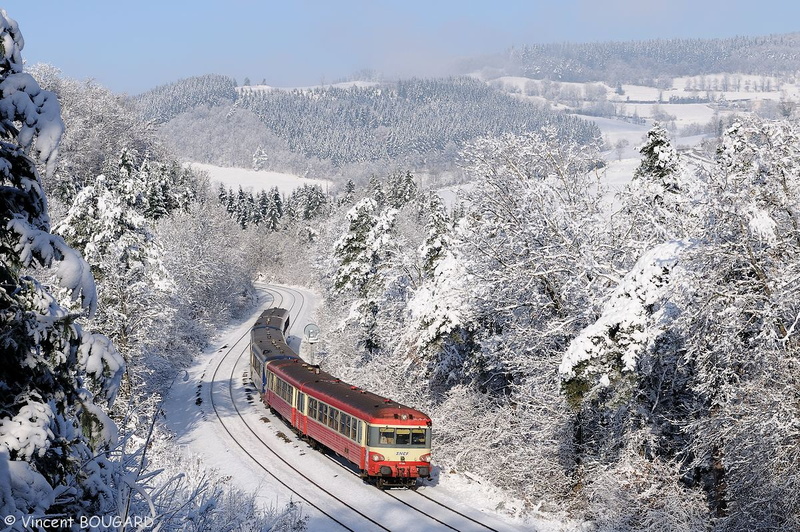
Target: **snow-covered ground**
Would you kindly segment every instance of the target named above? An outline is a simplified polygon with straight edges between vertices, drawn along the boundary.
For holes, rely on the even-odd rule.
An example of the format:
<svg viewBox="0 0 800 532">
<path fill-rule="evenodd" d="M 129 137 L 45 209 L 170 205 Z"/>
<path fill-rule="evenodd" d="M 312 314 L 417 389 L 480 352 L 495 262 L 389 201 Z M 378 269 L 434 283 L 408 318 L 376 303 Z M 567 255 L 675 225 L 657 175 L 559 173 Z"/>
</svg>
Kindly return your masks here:
<svg viewBox="0 0 800 532">
<path fill-rule="evenodd" d="M 246 92 L 253 92 L 277 90 L 290 91 L 307 91 L 326 88 L 334 88 L 345 89 L 353 87 L 371 87 L 380 85 L 380 82 L 360 81 L 348 81 L 329 84 L 323 84 L 311 86 L 299 87 L 277 87 L 263 84 L 242 86 L 236 87 L 236 90 L 241 93 Z"/>
<path fill-rule="evenodd" d="M 305 178 L 292 174 L 269 171 L 258 171 L 244 168 L 226 167 L 193 162 L 189 163 L 192 168 L 207 172 L 211 181 L 215 183 L 221 183 L 227 188 L 238 189 L 239 185 L 246 191 L 257 193 L 262 190 L 267 190 L 277 186 L 281 194 L 288 194 L 298 187 L 305 185 L 319 185 L 326 192 L 332 183 L 326 180 L 313 179 Z"/>
<path fill-rule="evenodd" d="M 202 459 L 205 464 L 216 469 L 226 481 L 245 491 L 258 493 L 258 500 L 263 506 L 280 508 L 290 501 L 300 502 L 309 520 L 309 530 L 377 530 L 382 526 L 392 530 L 486 530 L 477 521 L 497 531 L 521 531 L 564 532 L 575 528 L 558 520 L 529 517 L 526 522 L 503 513 L 521 505 L 502 496 L 488 484 L 464 475 L 437 471 L 432 481 L 421 487 L 418 492 L 464 514 L 460 516 L 418 495 L 405 490 L 390 490 L 389 495 L 363 482 L 349 470 L 329 457 L 312 449 L 292 433 L 289 427 L 268 412 L 251 388 L 248 369 L 249 329 L 262 309 L 274 305 L 290 308 L 293 320 L 288 339 L 291 346 L 303 355 L 307 347 L 301 341 L 304 328 L 311 320 L 316 296 L 304 289 L 260 285 L 261 303 L 250 315 L 220 333 L 215 343 L 197 357 L 193 366 L 174 383 L 164 405 L 168 429 L 174 432 L 176 444 L 180 451 Z M 421 508 L 436 519 L 426 517 L 406 504 Z M 366 517 L 356 514 L 348 505 L 364 513 Z"/>
</svg>

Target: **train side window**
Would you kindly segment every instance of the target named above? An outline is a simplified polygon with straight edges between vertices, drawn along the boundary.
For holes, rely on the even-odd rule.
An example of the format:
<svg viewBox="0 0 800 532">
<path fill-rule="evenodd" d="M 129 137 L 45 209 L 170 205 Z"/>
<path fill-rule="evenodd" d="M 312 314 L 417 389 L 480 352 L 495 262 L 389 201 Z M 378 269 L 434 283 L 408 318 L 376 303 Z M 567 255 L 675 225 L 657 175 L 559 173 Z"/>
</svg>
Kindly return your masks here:
<svg viewBox="0 0 800 532">
<path fill-rule="evenodd" d="M 320 414 L 320 419 L 319 419 L 322 423 L 327 425 L 328 417 L 329 417 L 328 410 L 328 406 L 325 404 L 321 404 Z"/>
<path fill-rule="evenodd" d="M 306 412 L 305 411 L 305 394 L 301 392 L 298 391 L 297 398 L 297 409 L 302 413 Z"/>
<path fill-rule="evenodd" d="M 335 410 L 336 409 L 331 409 L 331 413 L 328 426 L 333 429 L 338 431 L 339 425 L 339 411 Z"/>
<path fill-rule="evenodd" d="M 311 398 L 309 398 L 308 412 L 308 416 L 313 419 L 317 419 L 317 409 L 318 403 L 315 399 Z"/>
<path fill-rule="evenodd" d="M 362 438 L 364 430 L 364 424 L 363 422 L 359 420 L 358 422 L 357 437 L 357 441 L 360 442 L 362 441 Z"/>
</svg>

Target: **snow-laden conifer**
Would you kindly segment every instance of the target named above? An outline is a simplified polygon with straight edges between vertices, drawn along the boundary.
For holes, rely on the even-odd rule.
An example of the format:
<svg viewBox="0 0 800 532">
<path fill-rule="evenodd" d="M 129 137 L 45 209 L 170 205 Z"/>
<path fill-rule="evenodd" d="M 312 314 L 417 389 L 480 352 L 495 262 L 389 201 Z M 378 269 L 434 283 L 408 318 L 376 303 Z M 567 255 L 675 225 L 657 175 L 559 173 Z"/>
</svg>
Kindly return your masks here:
<svg viewBox="0 0 800 532">
<path fill-rule="evenodd" d="M 134 209 L 115 190 L 108 188 L 106 176 L 98 176 L 94 185 L 84 187 L 75 198 L 65 217 L 54 229 L 74 247 L 82 251 L 99 281 L 100 308 L 94 326 L 112 339 L 120 350 L 128 356 L 136 349 L 163 335 L 156 334 L 169 320 L 165 313 L 169 307 L 164 303 L 172 292 L 173 284 L 162 262 L 163 251 L 142 215 Z"/>
<path fill-rule="evenodd" d="M 58 102 L 53 94 L 42 90 L 31 76 L 22 72 L 21 50 L 24 43 L 16 22 L 0 9 L 0 191 L 0 349 L 4 355 L 0 379 L 0 514 L 14 517 L 19 525 L 26 516 L 104 514 L 115 510 L 115 496 L 111 486 L 115 468 L 106 454 L 117 433 L 114 424 L 98 405 L 109 405 L 114 400 L 124 361 L 106 339 L 85 332 L 75 321 L 78 316 L 62 306 L 25 268 L 53 268 L 61 283 L 79 302 L 88 315 L 94 313 L 97 303 L 95 286 L 88 264 L 60 237 L 50 233 L 47 204 L 32 156 L 43 162 L 49 173 L 54 167 L 57 148 L 63 127 Z"/>
<path fill-rule="evenodd" d="M 613 217 L 623 253 L 630 246 L 630 254 L 635 256 L 624 265 L 629 268 L 642 252 L 656 245 L 669 241 L 691 237 L 697 218 L 695 204 L 700 193 L 698 181 L 693 174 L 694 169 L 684 162 L 672 144 L 666 130 L 658 122 L 648 131 L 645 142 L 637 149 L 642 157 L 630 182 L 620 194 L 621 210 Z"/>
</svg>

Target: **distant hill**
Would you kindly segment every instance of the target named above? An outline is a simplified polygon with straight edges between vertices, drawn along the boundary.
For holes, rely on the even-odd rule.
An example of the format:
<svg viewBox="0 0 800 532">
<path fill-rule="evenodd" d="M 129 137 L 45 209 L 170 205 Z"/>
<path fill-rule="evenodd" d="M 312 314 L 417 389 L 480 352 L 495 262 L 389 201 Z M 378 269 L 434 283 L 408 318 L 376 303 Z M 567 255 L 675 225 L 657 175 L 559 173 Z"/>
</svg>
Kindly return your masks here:
<svg viewBox="0 0 800 532">
<path fill-rule="evenodd" d="M 676 39 L 621 42 L 540 44 L 516 47 L 499 56 L 471 60 L 463 66 L 465 72 L 483 69 L 494 72 L 494 77 L 506 75 L 574 82 L 602 81 L 612 85 L 619 83 L 667 87 L 669 78 L 724 72 L 771 76 L 800 72 L 800 33 L 756 37 L 739 37 L 720 39 Z"/>
<path fill-rule="evenodd" d="M 469 78 L 448 78 L 444 79 L 411 79 L 394 83 L 360 87 L 296 90 L 244 91 L 237 105 L 252 111 L 274 132 L 289 143 L 290 149 L 339 164 L 366 161 L 393 160 L 401 157 L 443 151 L 478 136 L 538 130 L 545 125 L 554 127 L 566 136 L 586 143 L 600 136 L 595 126 L 561 112 L 555 112 L 547 107 L 524 101 L 494 89 L 477 80 Z"/>
<path fill-rule="evenodd" d="M 419 161 L 448 152 L 451 160 L 464 142 L 480 136 L 537 131 L 546 126 L 553 128 L 565 137 L 585 144 L 599 139 L 600 133 L 595 125 L 547 106 L 520 99 L 472 78 L 416 79 L 380 84 L 370 83 L 288 90 L 284 89 L 233 87 L 231 79 L 217 75 L 179 81 L 166 87 L 160 87 L 136 98 L 136 103 L 145 119 L 171 123 L 163 126 L 170 131 L 170 144 L 180 155 L 194 160 L 212 150 L 228 154 L 226 163 L 245 160 L 253 155 L 252 146 L 234 157 L 228 155 L 246 143 L 242 137 L 248 135 L 240 129 L 248 123 L 252 134 L 264 138 L 272 152 L 282 146 L 293 154 L 328 162 L 334 166 L 384 161 Z M 210 135 L 204 146 L 197 143 L 201 135 Z M 254 128 L 250 117 L 256 117 L 261 125 Z M 200 162 L 223 163 L 203 157 Z M 201 108 L 219 108 L 219 112 L 199 110 Z M 224 128 L 219 122 L 228 120 Z"/>
<path fill-rule="evenodd" d="M 236 84 L 235 79 L 225 76 L 212 74 L 183 79 L 172 83 L 160 86 L 132 98 L 133 102 L 144 119 L 150 121 L 165 122 L 184 112 L 202 105 L 208 106 L 231 105 L 237 99 Z"/>
</svg>

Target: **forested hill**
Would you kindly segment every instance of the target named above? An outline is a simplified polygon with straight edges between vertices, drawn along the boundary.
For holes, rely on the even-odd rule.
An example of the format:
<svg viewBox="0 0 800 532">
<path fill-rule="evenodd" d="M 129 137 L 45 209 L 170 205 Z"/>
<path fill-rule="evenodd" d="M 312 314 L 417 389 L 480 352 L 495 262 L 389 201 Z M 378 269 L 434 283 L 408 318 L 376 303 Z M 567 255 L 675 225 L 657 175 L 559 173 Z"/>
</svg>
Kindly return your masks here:
<svg viewBox="0 0 800 532">
<path fill-rule="evenodd" d="M 676 39 L 621 42 L 540 44 L 512 48 L 499 58 L 474 61 L 464 67 L 468 71 L 493 65 L 509 75 L 518 75 L 532 78 L 576 82 L 603 81 L 611 85 L 622 83 L 657 86 L 659 82 L 675 77 L 719 73 L 724 72 L 775 76 L 800 71 L 800 33 L 755 37 L 740 37 L 721 39 Z"/>
<path fill-rule="evenodd" d="M 139 96 L 136 101 L 144 116 L 152 120 L 165 121 L 180 117 L 182 134 L 196 148 L 196 127 L 186 127 L 187 98 L 183 89 L 191 93 L 192 100 L 208 105 L 224 106 L 227 114 L 244 111 L 253 116 L 290 151 L 305 157 L 328 161 L 335 166 L 354 163 L 422 158 L 451 149 L 453 153 L 466 141 L 482 136 L 537 131 L 546 126 L 554 128 L 562 137 L 588 143 L 601 137 L 597 127 L 581 119 L 500 92 L 473 78 L 413 79 L 364 87 L 325 87 L 287 90 L 258 87 L 241 87 L 231 100 L 231 82 L 216 75 L 180 81 Z M 214 142 L 227 142 L 216 135 Z M 193 153 L 182 153 L 189 159 Z"/>
<path fill-rule="evenodd" d="M 213 74 L 182 79 L 176 82 L 160 86 L 134 97 L 133 101 L 144 118 L 149 121 L 164 122 L 184 112 L 202 105 L 209 106 L 230 105 L 237 99 L 236 82 L 233 78 Z"/>
<path fill-rule="evenodd" d="M 480 136 L 535 131 L 546 125 L 554 126 L 564 137 L 588 142 L 600 136 L 595 126 L 571 116 L 511 97 L 470 78 L 449 78 L 445 79 L 413 79 L 381 86 L 284 91 L 244 91 L 238 105 L 253 111 L 270 129 L 289 142 L 289 149 L 332 161 L 336 164 L 381 160 L 391 160 L 411 154 L 419 155 L 434 151 L 441 151 Z"/>
</svg>

